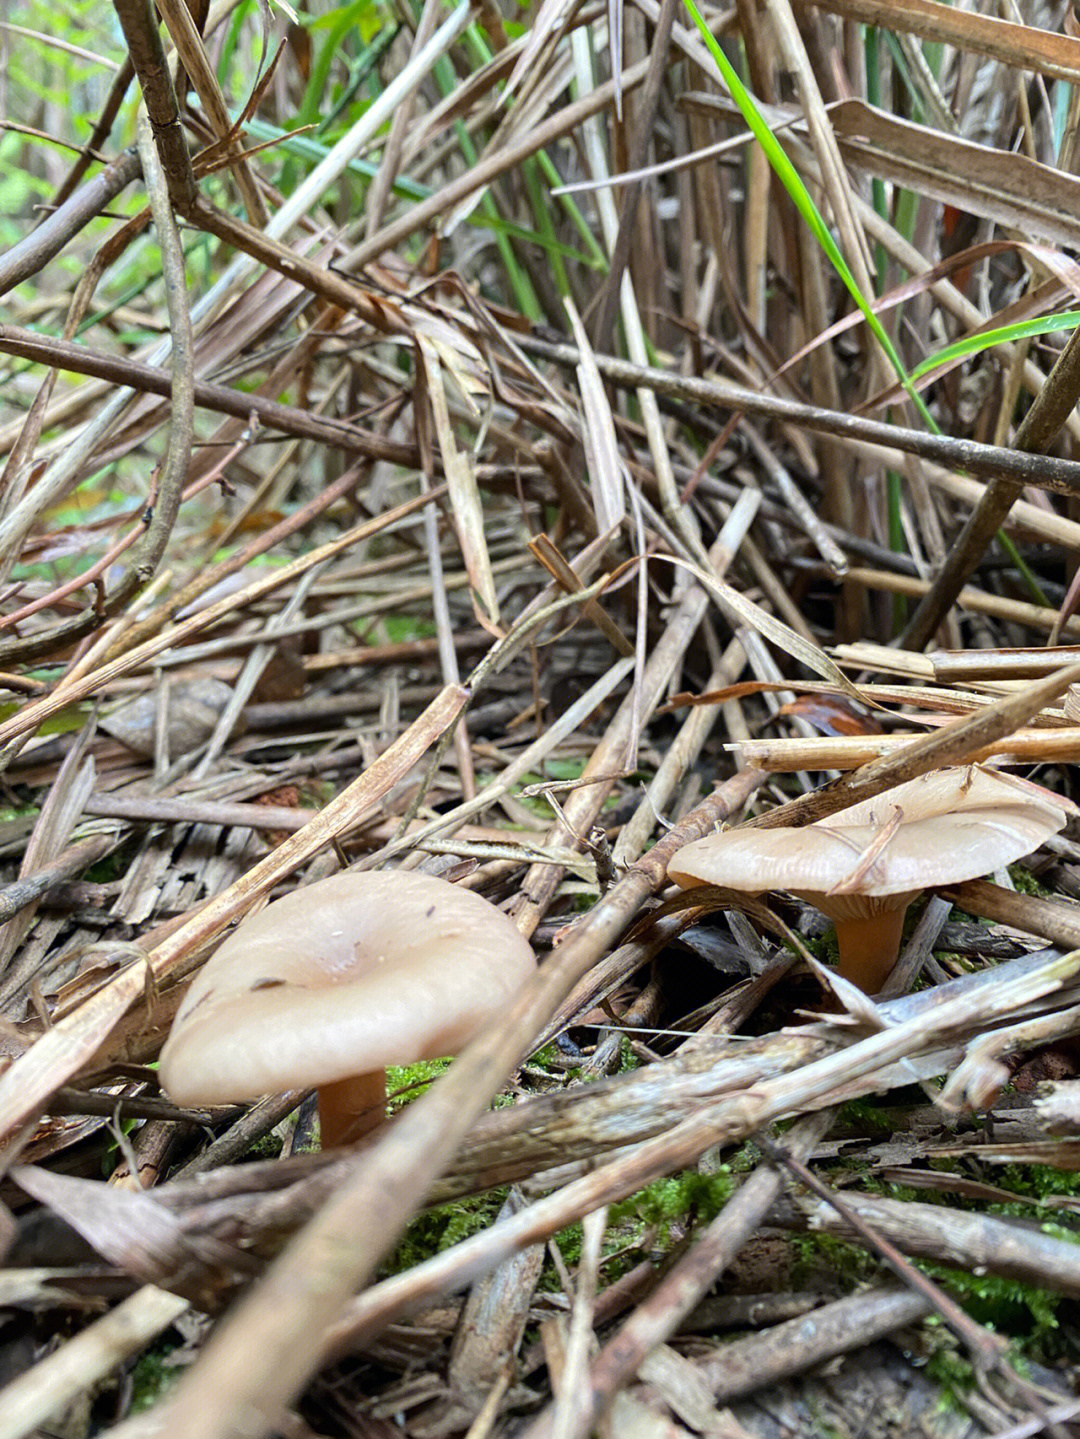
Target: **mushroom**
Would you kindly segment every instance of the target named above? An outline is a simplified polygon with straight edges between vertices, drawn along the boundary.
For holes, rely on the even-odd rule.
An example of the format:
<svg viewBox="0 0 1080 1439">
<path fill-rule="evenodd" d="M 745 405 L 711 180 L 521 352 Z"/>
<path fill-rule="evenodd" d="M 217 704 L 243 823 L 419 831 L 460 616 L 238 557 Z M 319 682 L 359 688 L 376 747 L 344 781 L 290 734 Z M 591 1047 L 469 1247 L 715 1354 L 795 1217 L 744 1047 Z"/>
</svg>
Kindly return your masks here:
<svg viewBox="0 0 1080 1439">
<path fill-rule="evenodd" d="M 160 1078 L 171 1097 L 181 1105 L 225 1103 L 294 1088 L 318 1087 L 323 1146 L 355 1140 L 385 1118 L 385 1066 L 454 1054 L 488 1022 L 497 1019 L 536 966 L 532 949 L 510 919 L 481 896 L 438 878 L 410 871 L 341 873 L 284 896 L 243 920 L 205 964 L 180 1008 L 160 1057 Z"/>
<path fill-rule="evenodd" d="M 977 877 L 1027 855 L 1080 811 L 1072 802 L 1027 781 L 976 765 L 931 772 L 801 828 L 738 828 L 707 836 L 679 849 L 668 866 L 669 877 L 685 889 L 708 883 L 753 894 L 783 888 L 815 905 L 835 923 L 840 952 L 839 973 L 870 994 L 879 991 L 897 961 L 906 909 L 924 889 Z"/>
</svg>

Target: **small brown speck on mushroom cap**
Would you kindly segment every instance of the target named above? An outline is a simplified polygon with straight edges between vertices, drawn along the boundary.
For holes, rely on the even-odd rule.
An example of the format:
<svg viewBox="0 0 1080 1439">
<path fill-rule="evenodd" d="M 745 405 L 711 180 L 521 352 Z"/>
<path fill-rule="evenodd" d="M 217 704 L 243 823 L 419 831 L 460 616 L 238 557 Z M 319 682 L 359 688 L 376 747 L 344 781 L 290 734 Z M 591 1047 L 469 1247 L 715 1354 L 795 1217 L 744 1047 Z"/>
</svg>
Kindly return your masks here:
<svg viewBox="0 0 1080 1439">
<path fill-rule="evenodd" d="M 430 876 L 406 871 L 341 873 L 291 893 L 244 920 L 211 957 L 192 984 L 161 1054 L 160 1076 L 171 1098 L 186 1106 L 247 1099 L 286 1089 L 316 1087 L 387 1067 L 455 1053 L 503 1010 L 536 967 L 532 949 L 510 919 L 479 895 Z"/>
</svg>

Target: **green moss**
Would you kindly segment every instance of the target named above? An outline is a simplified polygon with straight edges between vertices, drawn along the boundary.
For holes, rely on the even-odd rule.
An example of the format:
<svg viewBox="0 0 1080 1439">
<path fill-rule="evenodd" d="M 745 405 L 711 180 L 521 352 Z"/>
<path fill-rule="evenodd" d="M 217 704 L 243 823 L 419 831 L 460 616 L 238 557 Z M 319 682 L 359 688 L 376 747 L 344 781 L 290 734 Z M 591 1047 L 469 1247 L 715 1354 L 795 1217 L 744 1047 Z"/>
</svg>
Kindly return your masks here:
<svg viewBox="0 0 1080 1439">
<path fill-rule="evenodd" d="M 107 884 L 123 877 L 134 858 L 141 842 L 137 836 L 132 836 L 115 850 L 93 865 L 86 872 L 86 878 L 89 882 Z"/>
<path fill-rule="evenodd" d="M 134 1414 L 141 1413 L 152 1408 L 167 1395 L 175 1385 L 182 1371 L 179 1367 L 168 1363 L 169 1356 L 178 1345 L 159 1346 L 143 1355 L 134 1368 L 131 1375 L 132 1394 L 129 1412 Z"/>
<path fill-rule="evenodd" d="M 871 1176 L 867 1176 L 863 1186 L 867 1193 L 903 1202 L 936 1203 L 946 1203 L 944 1196 L 934 1190 L 897 1183 L 888 1183 L 877 1180 Z"/>
<path fill-rule="evenodd" d="M 1062 1350 L 1058 1313 L 1064 1297 L 1014 1280 L 994 1275 L 954 1269 L 924 1261 L 920 1267 L 963 1303 L 965 1310 L 979 1323 L 1016 1341 L 1017 1354 L 1042 1362 L 1057 1357 Z"/>
<path fill-rule="evenodd" d="M 620 1041 L 620 1055 L 618 1073 L 624 1073 L 639 1069 L 641 1062 L 634 1051 L 627 1036 L 623 1036 Z"/>
<path fill-rule="evenodd" d="M 959 1347 L 958 1341 L 935 1315 L 924 1321 L 931 1351 L 926 1363 L 926 1373 L 940 1389 L 940 1406 L 948 1412 L 968 1414 L 963 1396 L 970 1392 L 975 1383 L 975 1372 L 969 1358 Z"/>
<path fill-rule="evenodd" d="M 1009 1165 L 995 1172 L 996 1181 L 1001 1188 L 1011 1190 L 1021 1196 L 1029 1196 L 1040 1200 L 1055 1196 L 1080 1197 L 1080 1173 L 1039 1164 Z"/>
<path fill-rule="evenodd" d="M 493 1224 L 506 1197 L 507 1189 L 502 1187 L 486 1193 L 436 1207 L 413 1220 L 383 1268 L 383 1274 L 393 1274 L 407 1270 Z"/>
<path fill-rule="evenodd" d="M 1041 884 L 1026 868 L 1018 864 L 1008 865 L 1008 872 L 1017 893 L 1042 897 L 1053 898 L 1055 892 Z"/>
<path fill-rule="evenodd" d="M 813 1431 L 813 1439 L 849 1439 L 851 1431 L 845 1426 L 842 1427 L 825 1416 L 821 1411 L 821 1407 L 812 1398 L 806 1403 L 812 1417 Z"/>
<path fill-rule="evenodd" d="M 747 1140 L 728 1159 L 727 1166 L 732 1174 L 746 1174 L 752 1172 L 762 1161 L 762 1153 L 760 1149 L 753 1141 Z"/>
<path fill-rule="evenodd" d="M 1049 1237 L 1080 1245 L 1080 1231 L 1065 1225 L 1053 1222 L 1048 1222 L 1040 1225 L 1040 1231 Z"/>
<path fill-rule="evenodd" d="M 793 1258 L 792 1273 L 792 1286 L 798 1288 L 810 1286 L 824 1274 L 843 1276 L 852 1283 L 872 1278 L 878 1271 L 877 1260 L 864 1249 L 834 1236 L 813 1232 L 791 1233 L 790 1240 Z"/>
<path fill-rule="evenodd" d="M 984 967 L 984 963 L 977 956 L 945 950 L 939 950 L 935 952 L 938 959 L 950 972 L 955 971 L 957 975 L 961 975 L 975 973 Z M 923 983 L 921 987 L 926 988 L 927 984 Z"/>
<path fill-rule="evenodd" d="M 918 1266 L 954 1295 L 977 1322 L 1014 1339 L 1017 1354 L 1043 1363 L 1066 1352 L 1058 1310 L 1065 1304 L 1074 1315 L 1075 1307 L 1068 1298 L 1018 1280 L 922 1261 Z M 1013 1166 L 994 1172 L 992 1178 L 997 1187 L 1017 1193 L 1015 1202 L 984 1203 L 952 1194 L 894 1184 L 886 1185 L 868 1174 L 864 1179 L 865 1190 L 897 1199 L 942 1205 L 1003 1217 L 1031 1217 L 1032 1208 L 1057 1195 L 1075 1196 L 1080 1190 L 1080 1175 L 1042 1165 Z M 1040 1225 L 1041 1231 L 1057 1239 L 1080 1245 L 1080 1229 L 1057 1218 Z M 967 1376 L 966 1360 L 947 1353 L 939 1359 L 943 1371 L 937 1376 L 946 1389 L 953 1373 Z M 948 1160 L 939 1161 L 945 1176 L 954 1172 Z"/>
<path fill-rule="evenodd" d="M 393 1113 L 411 1102 L 450 1067 L 452 1058 L 437 1059 L 421 1061 L 412 1065 L 403 1067 L 388 1067 L 387 1072 L 387 1088 L 390 1095 L 390 1109 Z"/>
<path fill-rule="evenodd" d="M 894 1112 L 870 1097 L 851 1100 L 842 1106 L 837 1121 L 837 1127 L 841 1128 L 848 1127 L 862 1131 L 869 1130 L 878 1131 L 889 1136 L 894 1133 L 896 1117 Z"/>
<path fill-rule="evenodd" d="M 564 1261 L 568 1267 L 572 1268 L 580 1263 L 583 1238 L 583 1225 L 579 1222 L 575 1222 L 555 1235 L 555 1240 Z"/>
<path fill-rule="evenodd" d="M 548 762 L 545 773 L 526 771 L 512 791 L 515 797 L 525 808 L 545 821 L 550 821 L 553 815 L 551 806 L 542 794 L 522 794 L 523 790 L 555 780 L 570 778 L 579 778 L 585 761 L 563 762 L 553 760 Z M 561 773 L 568 768 L 574 769 L 574 774 Z"/>
<path fill-rule="evenodd" d="M 583 757 L 570 759 L 549 759 L 544 762 L 542 772 L 530 771 L 523 774 L 513 793 L 520 803 L 546 821 L 552 819 L 552 809 L 542 794 L 522 795 L 520 790 L 547 783 L 580 779 L 587 761 Z M 647 782 L 649 776 L 642 771 L 626 777 L 626 783 L 633 785 L 639 782 Z M 620 801 L 619 794 L 612 794 L 604 802 L 603 808 L 608 809 L 617 806 Z"/>
<path fill-rule="evenodd" d="M 725 1166 L 712 1175 L 689 1171 L 655 1181 L 645 1189 L 609 1207 L 607 1230 L 602 1248 L 605 1282 L 610 1282 L 632 1268 L 640 1254 L 639 1245 L 648 1237 L 649 1251 L 666 1249 L 672 1241 L 672 1228 L 677 1225 L 680 1236 L 691 1223 L 709 1221 L 722 1209 L 735 1187 L 730 1170 Z M 581 1223 L 573 1223 L 553 1237 L 565 1264 L 571 1271 L 580 1262 L 583 1231 Z M 546 1292 L 562 1292 L 562 1277 L 550 1262 L 540 1277 L 538 1288 Z"/>
<path fill-rule="evenodd" d="M 803 941 L 807 948 L 814 957 L 827 966 L 836 967 L 839 960 L 839 947 L 835 930 L 831 925 L 828 930 L 816 937 L 803 936 Z"/>
<path fill-rule="evenodd" d="M 434 638 L 437 634 L 437 627 L 433 622 L 425 618 L 404 614 L 396 615 L 392 614 L 381 617 L 388 643 L 403 643 L 419 639 Z"/>
<path fill-rule="evenodd" d="M 676 1220 L 694 1220 L 706 1222 L 715 1217 L 725 1205 L 735 1187 L 729 1167 L 725 1165 L 715 1173 L 705 1174 L 692 1170 L 658 1180 L 630 1198 L 615 1205 L 610 1209 L 610 1221 L 613 1226 L 632 1218 L 650 1226 L 665 1226 Z"/>
<path fill-rule="evenodd" d="M 563 1057 L 555 1042 L 549 1042 L 529 1058 L 530 1066 L 545 1069 L 551 1069 L 561 1075 L 564 1071 L 557 1064 Z"/>
<path fill-rule="evenodd" d="M 10 825 L 15 824 L 20 820 L 24 821 L 24 829 L 33 823 L 40 812 L 37 806 L 28 806 L 24 808 L 8 806 L 0 806 L 0 825 Z M 16 712 L 17 706 L 0 706 L 0 721 L 10 716 L 5 711 L 12 713 Z"/>
<path fill-rule="evenodd" d="M 248 1161 L 271 1160 L 276 1159 L 281 1154 L 282 1142 L 278 1135 L 271 1130 L 257 1139 L 248 1151 L 245 1157 Z"/>
<path fill-rule="evenodd" d="M 550 758 L 544 762 L 544 778 L 553 780 L 564 781 L 579 779 L 584 771 L 586 763 L 585 758 Z"/>
</svg>

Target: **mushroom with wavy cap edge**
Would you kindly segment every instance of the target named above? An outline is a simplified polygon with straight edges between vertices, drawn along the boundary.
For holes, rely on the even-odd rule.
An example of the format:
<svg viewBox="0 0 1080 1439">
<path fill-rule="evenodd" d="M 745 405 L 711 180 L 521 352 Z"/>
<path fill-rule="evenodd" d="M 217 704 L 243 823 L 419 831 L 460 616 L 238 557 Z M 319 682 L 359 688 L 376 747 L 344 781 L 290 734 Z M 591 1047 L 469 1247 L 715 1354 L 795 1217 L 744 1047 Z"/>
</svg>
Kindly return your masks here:
<svg viewBox="0 0 1080 1439">
<path fill-rule="evenodd" d="M 454 1054 L 502 1012 L 535 968 L 534 952 L 510 919 L 481 896 L 429 875 L 400 871 L 341 873 L 290 893 L 242 921 L 195 977 L 161 1053 L 160 1076 L 169 1096 L 182 1105 L 225 1103 L 294 1088 L 318 1087 L 323 1144 L 329 1146 L 358 1138 L 385 1118 L 385 1066 Z"/>
<path fill-rule="evenodd" d="M 975 765 L 934 771 L 801 828 L 736 828 L 702 838 L 678 850 L 668 867 L 669 876 L 684 889 L 708 883 L 753 894 L 784 888 L 814 905 L 835 922 L 840 952 L 839 973 L 871 994 L 880 990 L 897 960 L 907 906 L 925 889 L 975 878 L 1029 854 L 1080 811 L 1072 802 L 1026 780 Z"/>
</svg>

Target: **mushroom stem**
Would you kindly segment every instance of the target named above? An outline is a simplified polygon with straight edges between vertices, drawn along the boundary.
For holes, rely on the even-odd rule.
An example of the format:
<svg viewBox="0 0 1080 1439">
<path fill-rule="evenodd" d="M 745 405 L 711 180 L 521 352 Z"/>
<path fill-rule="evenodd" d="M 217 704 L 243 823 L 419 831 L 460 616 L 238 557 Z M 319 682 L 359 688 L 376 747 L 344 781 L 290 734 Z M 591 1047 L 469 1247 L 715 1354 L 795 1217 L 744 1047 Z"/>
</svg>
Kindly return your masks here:
<svg viewBox="0 0 1080 1439">
<path fill-rule="evenodd" d="M 868 994 L 876 994 L 881 990 L 894 967 L 899 954 L 905 916 L 909 904 L 906 900 L 902 907 L 880 911 L 869 916 L 834 918 L 839 950 L 838 972 Z"/>
<path fill-rule="evenodd" d="M 383 1068 L 368 1073 L 325 1084 L 319 1087 L 319 1111 L 321 1140 L 323 1149 L 354 1143 L 384 1123 L 386 1118 L 386 1076 Z"/>
</svg>

